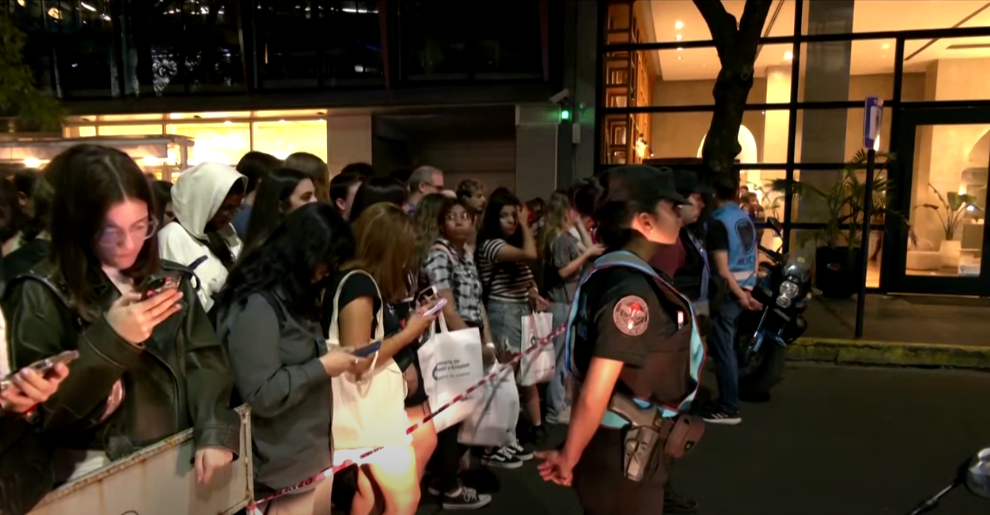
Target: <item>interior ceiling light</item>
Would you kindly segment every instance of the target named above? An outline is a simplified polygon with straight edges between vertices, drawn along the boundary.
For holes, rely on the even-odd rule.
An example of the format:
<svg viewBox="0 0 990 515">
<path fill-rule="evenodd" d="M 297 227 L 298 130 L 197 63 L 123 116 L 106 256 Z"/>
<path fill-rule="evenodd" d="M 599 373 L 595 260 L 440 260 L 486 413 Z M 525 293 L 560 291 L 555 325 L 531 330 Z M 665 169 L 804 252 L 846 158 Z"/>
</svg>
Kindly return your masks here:
<svg viewBox="0 0 990 515">
<path fill-rule="evenodd" d="M 784 60 L 791 60 L 793 59 L 793 55 L 791 51 L 787 51 L 784 55 Z"/>
<path fill-rule="evenodd" d="M 681 60 L 683 59 L 682 56 L 677 56 L 677 60 Z"/>
<path fill-rule="evenodd" d="M 678 40 L 682 40 L 683 38 L 684 37 L 680 34 L 676 34 L 675 39 Z"/>
<path fill-rule="evenodd" d="M 678 21 L 675 22 L 675 28 L 678 29 L 682 29 L 684 26 L 683 22 L 678 20 Z"/>
<path fill-rule="evenodd" d="M 883 49 L 889 49 L 889 43 L 884 43 L 882 46 Z"/>
<path fill-rule="evenodd" d="M 85 2 L 80 2 L 81 7 L 82 7 L 92 12 L 97 12 L 96 8 L 90 5 Z"/>
<path fill-rule="evenodd" d="M 680 51 L 684 50 L 683 49 L 682 47 L 679 47 L 675 50 Z"/>
<path fill-rule="evenodd" d="M 62 11 L 57 7 L 51 7 L 47 12 L 48 16 L 56 20 L 62 20 L 63 18 Z"/>
</svg>

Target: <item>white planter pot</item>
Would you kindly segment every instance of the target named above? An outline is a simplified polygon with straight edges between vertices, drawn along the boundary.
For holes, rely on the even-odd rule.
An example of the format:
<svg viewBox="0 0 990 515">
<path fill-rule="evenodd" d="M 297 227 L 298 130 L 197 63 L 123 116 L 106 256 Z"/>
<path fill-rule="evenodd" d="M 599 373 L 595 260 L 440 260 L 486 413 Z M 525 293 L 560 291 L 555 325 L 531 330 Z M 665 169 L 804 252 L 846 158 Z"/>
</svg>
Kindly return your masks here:
<svg viewBox="0 0 990 515">
<path fill-rule="evenodd" d="M 939 252 L 941 258 L 942 266 L 949 268 L 957 269 L 959 265 L 960 261 L 961 241 L 942 240 Z"/>
</svg>

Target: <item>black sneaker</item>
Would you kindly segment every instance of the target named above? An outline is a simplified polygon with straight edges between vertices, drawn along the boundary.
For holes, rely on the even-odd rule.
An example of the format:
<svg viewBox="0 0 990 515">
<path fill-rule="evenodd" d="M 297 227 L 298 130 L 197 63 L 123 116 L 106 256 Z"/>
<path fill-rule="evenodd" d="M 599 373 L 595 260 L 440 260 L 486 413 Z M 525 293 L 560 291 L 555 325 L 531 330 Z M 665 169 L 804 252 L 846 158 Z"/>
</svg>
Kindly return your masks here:
<svg viewBox="0 0 990 515">
<path fill-rule="evenodd" d="M 545 445 L 549 437 L 547 428 L 543 425 L 538 426 L 534 426 L 531 431 L 529 441 L 535 446 L 539 447 Z"/>
<path fill-rule="evenodd" d="M 531 460 L 534 456 L 534 450 L 530 444 L 523 444 L 517 440 L 504 447 L 504 449 L 507 449 L 513 456 L 521 461 L 526 461 Z"/>
<path fill-rule="evenodd" d="M 692 515 L 697 513 L 699 505 L 697 501 L 684 497 L 665 487 L 665 495 L 663 505 L 663 513 L 671 515 Z"/>
<path fill-rule="evenodd" d="M 703 417 L 706 422 L 715 424 L 730 425 L 737 425 L 743 421 L 738 411 L 732 412 L 731 413 L 727 412 L 723 409 L 716 409 L 709 412 Z"/>
<path fill-rule="evenodd" d="M 444 493 L 441 503 L 443 508 L 447 510 L 471 510 L 481 508 L 487 505 L 491 502 L 492 498 L 490 494 L 480 494 L 474 489 L 461 485 L 457 492 L 451 493 Z"/>
<path fill-rule="evenodd" d="M 521 459 L 517 456 L 506 446 L 486 452 L 481 459 L 481 463 L 489 467 L 511 469 L 520 468 L 523 464 Z"/>
</svg>

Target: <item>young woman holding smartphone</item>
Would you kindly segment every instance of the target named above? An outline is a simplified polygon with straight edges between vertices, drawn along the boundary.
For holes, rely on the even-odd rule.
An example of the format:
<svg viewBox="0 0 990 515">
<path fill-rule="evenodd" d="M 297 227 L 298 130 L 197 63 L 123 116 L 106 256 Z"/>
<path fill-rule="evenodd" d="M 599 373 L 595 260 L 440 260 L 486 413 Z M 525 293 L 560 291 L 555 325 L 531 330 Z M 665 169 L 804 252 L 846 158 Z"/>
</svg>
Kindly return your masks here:
<svg viewBox="0 0 990 515">
<path fill-rule="evenodd" d="M 71 464 L 60 478 L 82 474 L 194 426 L 195 470 L 198 481 L 208 483 L 216 471 L 230 463 L 239 447 L 239 420 L 229 405 L 233 381 L 224 353 L 188 279 L 181 279 L 179 286 L 144 300 L 144 285 L 157 276 L 186 274 L 184 268 L 159 260 L 151 188 L 137 164 L 124 153 L 107 147 L 81 145 L 68 149 L 51 161 L 44 171 L 55 189 L 51 230 L 52 249 L 48 262 L 9 283 L 3 306 L 8 317 L 13 365 L 19 368 L 67 350 L 79 350 L 79 358 L 72 363 L 72 373 L 38 411 L 41 432 L 59 435 L 61 461 Z"/>
</svg>

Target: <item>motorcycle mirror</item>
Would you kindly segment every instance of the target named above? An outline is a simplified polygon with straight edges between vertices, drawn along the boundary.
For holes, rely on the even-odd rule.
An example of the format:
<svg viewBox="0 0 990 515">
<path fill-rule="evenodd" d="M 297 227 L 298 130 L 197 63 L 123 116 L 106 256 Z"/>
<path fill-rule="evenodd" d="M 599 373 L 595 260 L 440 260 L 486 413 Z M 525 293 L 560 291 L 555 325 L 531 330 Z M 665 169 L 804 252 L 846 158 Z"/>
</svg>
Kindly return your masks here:
<svg viewBox="0 0 990 515">
<path fill-rule="evenodd" d="M 769 217 L 766 221 L 767 225 L 768 225 L 775 231 L 778 236 L 782 235 L 783 231 L 783 227 L 780 221 L 774 217 Z"/>
<path fill-rule="evenodd" d="M 981 450 L 972 458 L 966 467 L 965 482 L 968 489 L 974 494 L 984 498 L 990 499 L 990 447 Z"/>
</svg>

